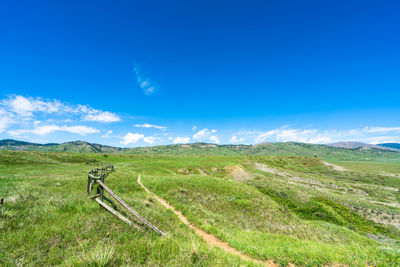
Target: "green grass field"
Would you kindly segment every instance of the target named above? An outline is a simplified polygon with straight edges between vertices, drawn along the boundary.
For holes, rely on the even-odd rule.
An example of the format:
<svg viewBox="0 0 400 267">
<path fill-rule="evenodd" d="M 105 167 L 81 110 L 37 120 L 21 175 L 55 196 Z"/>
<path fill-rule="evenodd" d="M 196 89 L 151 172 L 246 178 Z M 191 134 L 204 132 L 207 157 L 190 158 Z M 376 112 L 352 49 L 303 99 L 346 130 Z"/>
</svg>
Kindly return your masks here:
<svg viewBox="0 0 400 267">
<path fill-rule="evenodd" d="M 141 173 L 143 185 L 152 188 L 152 192 L 163 198 L 184 214 L 191 222 L 203 230 L 216 236 L 230 245 L 255 259 L 264 260 L 273 259 L 275 263 L 285 266 L 290 263 L 303 266 L 320 266 L 340 264 L 351 266 L 400 266 L 400 163 L 392 158 L 370 162 L 344 160 L 340 158 L 327 158 L 329 162 L 345 167 L 345 171 L 335 170 L 316 157 L 227 155 L 214 156 L 172 155 L 158 155 L 76 154 L 72 153 L 0 151 L 0 195 L 7 194 L 0 215 L 0 265 L 34 265 L 103 266 L 121 265 L 140 266 L 253 266 L 257 264 L 209 245 L 183 224 L 173 212 L 164 208 L 137 184 L 137 176 Z M 86 194 L 87 171 L 107 163 L 115 164 L 115 171 L 106 178 L 105 184 L 149 221 L 168 234 L 163 238 L 148 229 L 142 233 L 127 225 L 105 210 Z M 117 204 L 113 199 L 105 202 L 110 205 Z M 118 205 L 117 210 L 129 217 Z"/>
</svg>

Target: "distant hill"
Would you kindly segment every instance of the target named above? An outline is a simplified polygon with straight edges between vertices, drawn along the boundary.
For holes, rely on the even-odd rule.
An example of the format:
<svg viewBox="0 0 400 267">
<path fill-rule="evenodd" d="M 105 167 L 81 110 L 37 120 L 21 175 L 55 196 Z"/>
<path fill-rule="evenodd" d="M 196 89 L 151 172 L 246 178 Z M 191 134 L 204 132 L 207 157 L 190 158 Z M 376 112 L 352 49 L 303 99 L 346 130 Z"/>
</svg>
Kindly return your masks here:
<svg viewBox="0 0 400 267">
<path fill-rule="evenodd" d="M 13 150 L 36 151 L 63 152 L 100 153 L 111 153 L 118 152 L 123 150 L 122 148 L 114 147 L 103 145 L 90 143 L 83 141 L 78 141 L 68 142 L 60 144 L 53 143 L 43 144 L 32 143 L 20 141 L 9 139 L 0 140 L 0 150 Z"/>
<path fill-rule="evenodd" d="M 125 153 L 138 154 L 153 154 L 176 155 L 241 155 L 260 156 L 264 155 L 283 156 L 316 156 L 321 158 L 337 160 L 359 160 L 390 159 L 400 160 L 400 151 L 388 150 L 388 148 L 372 146 L 367 149 L 361 146 L 357 147 L 344 148 L 326 145 L 311 144 L 294 142 L 277 142 L 275 143 L 266 143 L 254 145 L 219 145 L 204 143 L 181 144 L 147 147 L 138 147 L 126 149 Z"/>
<path fill-rule="evenodd" d="M 158 155 L 228 155 L 237 155 L 260 156 L 266 155 L 281 156 L 314 156 L 327 159 L 340 160 L 367 160 L 400 159 L 400 150 L 382 146 L 369 145 L 363 143 L 345 142 L 327 145 L 322 145 L 292 142 L 265 143 L 254 145 L 220 145 L 205 143 L 177 144 L 146 147 L 122 148 L 90 143 L 82 141 L 68 142 L 60 144 L 38 144 L 7 139 L 0 141 L 0 150 L 48 151 L 57 152 L 101 153 L 149 154 Z"/>
<path fill-rule="evenodd" d="M 42 144 L 38 144 L 27 142 L 14 140 L 12 139 L 3 139 L 5 140 L 0 140 L 0 147 L 14 147 L 31 146 L 43 146 Z"/>
<path fill-rule="evenodd" d="M 336 143 L 328 144 L 328 146 L 335 147 L 350 149 L 358 148 L 362 148 L 367 149 L 372 148 L 384 150 L 392 150 L 396 148 L 388 146 L 375 145 L 359 142 L 338 142 Z"/>
<path fill-rule="evenodd" d="M 384 143 L 380 144 L 377 144 L 378 146 L 385 147 L 389 148 L 398 149 L 400 150 L 400 143 Z"/>
</svg>

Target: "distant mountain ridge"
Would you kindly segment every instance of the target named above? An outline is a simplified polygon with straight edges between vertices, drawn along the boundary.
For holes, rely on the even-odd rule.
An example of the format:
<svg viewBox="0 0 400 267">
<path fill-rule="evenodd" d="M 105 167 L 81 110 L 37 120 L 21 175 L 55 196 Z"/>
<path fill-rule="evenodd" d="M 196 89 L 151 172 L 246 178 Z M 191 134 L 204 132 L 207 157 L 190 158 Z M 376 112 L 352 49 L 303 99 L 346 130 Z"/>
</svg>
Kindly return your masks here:
<svg viewBox="0 0 400 267">
<path fill-rule="evenodd" d="M 122 148 L 103 145 L 99 144 L 91 143 L 84 141 L 77 141 L 67 142 L 59 144 L 55 143 L 40 144 L 21 141 L 9 139 L 0 140 L 0 150 L 12 150 L 35 151 L 41 151 L 64 152 L 75 152 L 98 153 L 112 153 L 124 150 Z"/>
<path fill-rule="evenodd" d="M 53 152 L 101 153 L 149 154 L 158 155 L 196 155 L 200 156 L 211 155 L 236 155 L 259 156 L 269 155 L 274 156 L 307 156 L 341 160 L 365 160 L 385 158 L 392 158 L 396 160 L 400 158 L 400 150 L 389 147 L 364 144 L 365 143 L 344 142 L 327 145 L 312 144 L 295 142 L 275 143 L 265 143 L 254 145 L 221 145 L 206 143 L 176 144 L 145 147 L 122 148 L 90 143 L 83 141 L 77 141 L 58 144 L 38 144 L 8 139 L 0 140 L 0 150 L 7 150 Z"/>
<path fill-rule="evenodd" d="M 400 143 L 383 143 L 379 144 L 376 144 L 381 147 L 385 147 L 392 148 L 400 150 Z"/>
<path fill-rule="evenodd" d="M 338 143 L 334 143 L 328 144 L 328 146 L 342 148 L 350 149 L 361 148 L 367 149 L 369 148 L 373 148 L 377 149 L 386 150 L 396 151 L 400 149 L 400 148 L 400 144 L 396 144 L 399 145 L 399 148 L 396 149 L 396 147 L 384 145 L 385 144 L 378 144 L 376 145 L 359 142 L 336 142 Z"/>
</svg>

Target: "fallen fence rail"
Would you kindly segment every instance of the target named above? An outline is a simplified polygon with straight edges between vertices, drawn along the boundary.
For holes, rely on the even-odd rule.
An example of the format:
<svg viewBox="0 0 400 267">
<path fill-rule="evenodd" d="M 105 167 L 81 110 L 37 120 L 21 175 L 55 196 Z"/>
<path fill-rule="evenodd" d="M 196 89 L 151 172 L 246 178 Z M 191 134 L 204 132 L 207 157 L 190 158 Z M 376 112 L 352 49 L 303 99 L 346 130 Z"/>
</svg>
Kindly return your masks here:
<svg viewBox="0 0 400 267">
<path fill-rule="evenodd" d="M 97 183 L 103 188 L 117 201 L 130 212 L 149 227 L 156 232 L 157 232 L 162 235 L 164 235 L 166 234 L 153 225 L 143 217 L 141 216 L 135 211 L 130 207 L 121 199 L 108 188 L 104 183 L 99 180 L 96 180 Z"/>
<path fill-rule="evenodd" d="M 136 225 L 128 219 L 103 202 L 104 190 L 108 192 L 111 196 L 125 208 L 139 220 L 149 227 L 149 228 L 163 236 L 166 234 L 156 227 L 134 210 L 120 198 L 110 189 L 104 184 L 105 179 L 108 175 L 110 173 L 114 171 L 114 166 L 110 165 L 105 167 L 91 170 L 88 174 L 88 180 L 87 191 L 90 195 L 94 182 L 96 182 L 99 186 L 99 194 L 92 197 L 103 207 L 110 212 L 126 223 L 133 226 L 139 230 L 142 231 L 140 227 Z M 98 196 L 101 199 L 97 199 Z"/>
<path fill-rule="evenodd" d="M 130 225 L 131 225 L 140 231 L 144 231 L 142 229 L 131 222 L 130 220 L 123 216 L 119 213 L 106 204 L 102 201 L 96 198 L 95 200 L 102 206 L 113 214 L 117 216 L 120 219 Z"/>
</svg>

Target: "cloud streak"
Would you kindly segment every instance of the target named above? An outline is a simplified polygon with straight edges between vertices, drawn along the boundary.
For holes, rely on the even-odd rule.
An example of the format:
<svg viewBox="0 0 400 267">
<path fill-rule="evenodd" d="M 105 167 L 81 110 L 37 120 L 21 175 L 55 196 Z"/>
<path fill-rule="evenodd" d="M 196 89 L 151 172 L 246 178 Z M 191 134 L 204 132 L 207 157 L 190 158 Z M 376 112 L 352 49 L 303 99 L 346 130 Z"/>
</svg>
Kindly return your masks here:
<svg viewBox="0 0 400 267">
<path fill-rule="evenodd" d="M 156 92 L 156 87 L 155 83 L 145 76 L 145 75 L 137 65 L 135 67 L 134 65 L 134 70 L 136 78 L 137 85 L 140 87 L 145 95 L 150 95 Z"/>
<path fill-rule="evenodd" d="M 185 144 L 190 142 L 190 137 L 176 137 L 173 141 L 174 144 Z"/>
<path fill-rule="evenodd" d="M 59 131 L 72 133 L 76 134 L 83 135 L 91 134 L 100 132 L 99 130 L 94 128 L 80 125 L 81 126 L 68 126 L 47 125 L 43 126 L 37 127 L 33 129 L 28 129 L 12 130 L 8 131 L 8 134 L 12 136 L 19 136 L 22 134 L 33 133 L 33 134 L 42 136 L 55 132 Z"/>
<path fill-rule="evenodd" d="M 230 143 L 256 143 L 254 144 L 265 142 L 289 142 L 287 141 L 321 144 L 325 144 L 343 141 L 347 141 L 362 142 L 374 144 L 388 142 L 400 142 L 400 127 L 386 127 L 370 126 L 357 129 L 339 130 L 333 129 L 329 130 L 292 128 L 285 126 L 267 131 L 243 131 L 234 133 L 230 139 Z"/>
<path fill-rule="evenodd" d="M 133 126 L 140 128 L 153 128 L 165 131 L 167 128 L 168 127 L 156 125 L 145 123 L 143 124 L 136 124 Z"/>
</svg>

